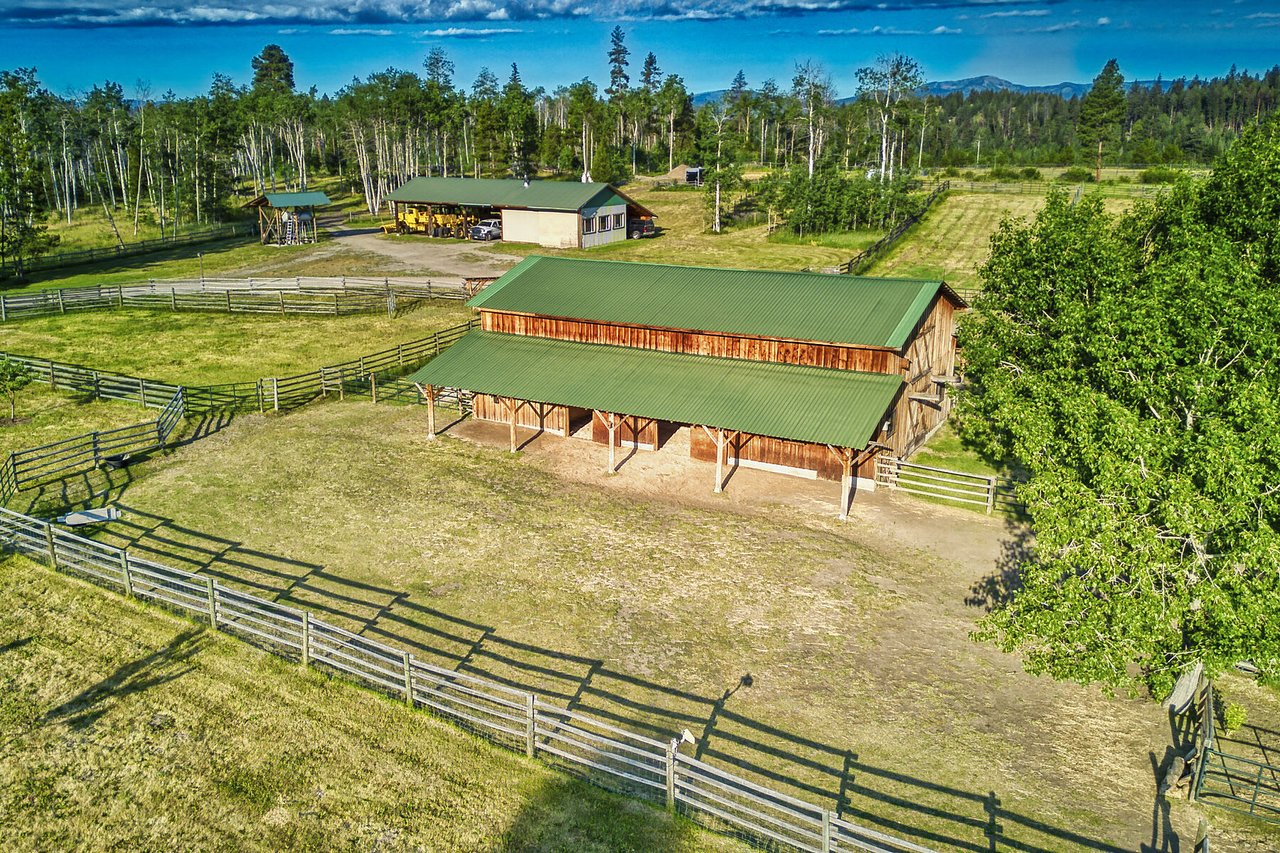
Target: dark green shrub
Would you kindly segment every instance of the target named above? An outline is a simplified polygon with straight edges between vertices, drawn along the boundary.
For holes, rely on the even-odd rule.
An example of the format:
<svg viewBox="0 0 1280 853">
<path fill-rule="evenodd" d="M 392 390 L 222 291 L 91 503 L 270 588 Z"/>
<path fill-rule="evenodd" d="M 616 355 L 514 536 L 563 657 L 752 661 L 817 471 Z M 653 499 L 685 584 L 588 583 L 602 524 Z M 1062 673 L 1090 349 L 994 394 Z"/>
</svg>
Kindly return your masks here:
<svg viewBox="0 0 1280 853">
<path fill-rule="evenodd" d="M 1095 182 L 1095 177 L 1093 171 L 1083 167 L 1073 167 L 1067 169 L 1059 175 L 1058 180 L 1070 183 L 1078 183 Z"/>
</svg>

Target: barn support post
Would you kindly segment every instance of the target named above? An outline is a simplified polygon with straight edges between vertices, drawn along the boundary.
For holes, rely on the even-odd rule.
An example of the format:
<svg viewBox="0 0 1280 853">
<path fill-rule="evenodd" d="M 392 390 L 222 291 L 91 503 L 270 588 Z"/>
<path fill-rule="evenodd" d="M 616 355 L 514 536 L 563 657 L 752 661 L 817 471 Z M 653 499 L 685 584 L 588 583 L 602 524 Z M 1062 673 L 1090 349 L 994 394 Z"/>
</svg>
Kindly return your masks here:
<svg viewBox="0 0 1280 853">
<path fill-rule="evenodd" d="M 513 398 L 507 398 L 507 403 L 509 411 L 509 447 L 511 454 L 517 451 L 517 431 L 516 423 L 517 411 L 516 400 Z"/>
<path fill-rule="evenodd" d="M 831 445 L 827 445 L 829 450 L 839 461 L 841 465 L 841 479 L 839 517 L 841 521 L 847 521 L 852 497 L 853 474 L 854 460 L 859 454 L 851 448 L 836 447 Z"/>
<path fill-rule="evenodd" d="M 615 438 L 617 423 L 616 417 L 613 413 L 609 413 L 606 425 L 608 430 L 609 450 L 609 474 L 616 473 L 616 461 Z"/>
<path fill-rule="evenodd" d="M 723 472 L 725 452 L 725 441 L 723 429 L 717 429 L 716 432 L 715 442 L 717 451 L 716 456 L 715 486 L 713 492 L 717 494 L 722 493 L 723 489 Z"/>
</svg>

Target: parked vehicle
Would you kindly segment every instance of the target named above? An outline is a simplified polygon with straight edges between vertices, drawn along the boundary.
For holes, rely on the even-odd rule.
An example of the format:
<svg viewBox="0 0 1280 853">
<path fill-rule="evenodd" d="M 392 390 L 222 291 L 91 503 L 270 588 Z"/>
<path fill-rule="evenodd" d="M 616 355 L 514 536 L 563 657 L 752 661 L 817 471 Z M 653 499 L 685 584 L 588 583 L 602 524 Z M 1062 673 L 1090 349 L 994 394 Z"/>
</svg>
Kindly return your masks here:
<svg viewBox="0 0 1280 853">
<path fill-rule="evenodd" d="M 470 229 L 470 239 L 485 241 L 498 240 L 502 238 L 502 233 L 501 220 L 496 218 L 482 220 Z"/>
<path fill-rule="evenodd" d="M 656 225 L 653 219 L 641 219 L 636 218 L 628 220 L 628 237 L 631 239 L 637 239 L 656 236 Z"/>
</svg>

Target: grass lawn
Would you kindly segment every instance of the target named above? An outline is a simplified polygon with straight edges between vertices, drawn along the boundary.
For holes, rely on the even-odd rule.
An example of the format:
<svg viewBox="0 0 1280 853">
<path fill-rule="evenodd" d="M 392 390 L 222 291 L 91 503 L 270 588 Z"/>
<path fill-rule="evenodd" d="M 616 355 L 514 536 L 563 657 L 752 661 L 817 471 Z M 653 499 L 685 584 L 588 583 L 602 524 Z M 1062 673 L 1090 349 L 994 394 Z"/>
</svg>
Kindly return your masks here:
<svg viewBox="0 0 1280 853">
<path fill-rule="evenodd" d="M 0 408 L 0 461 L 13 451 L 43 445 L 88 432 L 127 426 L 155 419 L 156 412 L 133 404 L 111 401 L 91 401 L 79 395 L 51 389 L 47 386 L 33 383 L 18 393 L 17 402 L 17 423 L 9 423 L 7 401 Z"/>
<path fill-rule="evenodd" d="M 0 736 L 5 748 L 0 767 L 0 844 L 6 851 L 83 850 L 583 850 L 738 850 L 742 847 L 651 807 L 612 795 L 481 741 L 430 715 L 289 663 L 176 617 L 70 579 L 21 558 L 0 561 Z"/>
<path fill-rule="evenodd" d="M 636 184 L 625 187 L 627 194 L 655 213 L 661 233 L 653 238 L 624 241 L 590 249 L 553 250 L 531 245 L 506 243 L 477 244 L 477 250 L 508 254 L 549 254 L 593 258 L 715 266 L 735 268 L 796 270 L 833 267 L 845 262 L 858 251 L 878 239 L 879 233 L 859 232 L 849 235 L 823 235 L 811 239 L 788 241 L 770 239 L 765 224 L 731 228 L 719 234 L 710 231 L 705 192 L 690 190 L 657 190 L 648 185 Z"/>
<path fill-rule="evenodd" d="M 993 572 L 1004 528 L 994 521 L 920 504 L 896 506 L 880 520 L 841 525 L 809 507 L 780 506 L 756 513 L 728 507 L 699 492 L 701 503 L 621 490 L 629 471 L 595 485 L 564 480 L 536 460 L 450 438 L 426 442 L 422 410 L 348 402 L 318 405 L 284 417 L 244 416 L 211 437 L 134 468 L 112 496 L 126 515 L 101 534 L 105 540 L 183 568 L 213 573 L 236 586 L 318 611 L 352 629 L 412 650 L 423 658 L 534 688 L 548 699 L 664 737 L 689 728 L 704 758 L 817 802 L 836 804 L 848 816 L 944 849 L 987 850 L 984 832 L 993 812 L 1010 849 L 1135 850 L 1151 833 L 1154 781 L 1149 755 L 1163 755 L 1169 722 L 1155 705 L 1026 675 L 1017 661 L 967 638 L 981 610 L 966 603 L 974 585 Z M 1195 816 L 1176 805 L 1173 819 L 1183 826 Z"/>
<path fill-rule="evenodd" d="M 988 258 L 991 238 L 1004 217 L 1031 218 L 1044 206 L 1044 198 L 1036 195 L 1005 195 L 951 192 L 935 206 L 922 222 L 906 235 L 894 248 L 867 271 L 867 275 L 936 279 L 941 278 L 962 290 L 980 287 L 977 270 Z M 1107 198 L 1104 205 L 1112 213 L 1119 213 L 1132 205 L 1132 199 Z"/>
<path fill-rule="evenodd" d="M 393 319 L 380 314 L 333 317 L 253 315 L 130 309 L 66 314 L 22 320 L 3 326 L 4 347 L 9 351 L 181 384 L 193 385 L 256 380 L 261 377 L 293 375 L 425 337 L 439 329 L 458 325 L 471 319 L 471 311 L 456 301 L 433 301 Z"/>
<path fill-rule="evenodd" d="M 1000 476 L 1007 477 L 1013 474 L 1007 465 L 997 464 L 983 457 L 963 442 L 953 426 L 949 421 L 908 461 L 918 464 L 944 468 L 956 471 L 984 476 Z"/>
</svg>

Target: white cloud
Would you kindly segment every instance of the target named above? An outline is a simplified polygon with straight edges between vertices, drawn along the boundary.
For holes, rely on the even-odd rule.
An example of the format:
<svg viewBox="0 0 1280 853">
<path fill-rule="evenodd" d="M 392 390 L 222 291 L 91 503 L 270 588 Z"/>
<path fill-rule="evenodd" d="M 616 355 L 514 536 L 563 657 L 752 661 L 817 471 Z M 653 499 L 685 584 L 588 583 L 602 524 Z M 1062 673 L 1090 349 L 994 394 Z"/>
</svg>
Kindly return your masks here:
<svg viewBox="0 0 1280 853">
<path fill-rule="evenodd" d="M 1098 26 L 1106 26 L 1111 24 L 1111 18 L 1104 16 L 1098 18 L 1096 22 Z"/>
<path fill-rule="evenodd" d="M 444 38 L 478 38 L 496 35 L 522 33 L 523 29 L 506 27 L 502 28 L 484 28 L 450 27 L 425 30 L 420 34 L 425 37 Z"/>
<path fill-rule="evenodd" d="M 393 30 L 383 29 L 343 28 L 335 28 L 328 31 L 328 34 L 340 36 L 390 36 L 394 34 Z"/>
<path fill-rule="evenodd" d="M 959 34 L 963 31 L 958 28 L 950 28 L 943 25 L 939 25 L 929 32 L 933 35 L 955 34 Z"/>
<path fill-rule="evenodd" d="M 1040 17 L 1050 15 L 1049 9 L 1027 9 L 1025 10 L 1012 10 L 991 12 L 980 16 L 982 18 L 1028 17 Z"/>
</svg>

